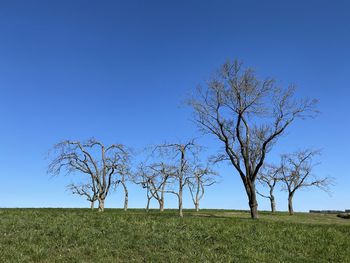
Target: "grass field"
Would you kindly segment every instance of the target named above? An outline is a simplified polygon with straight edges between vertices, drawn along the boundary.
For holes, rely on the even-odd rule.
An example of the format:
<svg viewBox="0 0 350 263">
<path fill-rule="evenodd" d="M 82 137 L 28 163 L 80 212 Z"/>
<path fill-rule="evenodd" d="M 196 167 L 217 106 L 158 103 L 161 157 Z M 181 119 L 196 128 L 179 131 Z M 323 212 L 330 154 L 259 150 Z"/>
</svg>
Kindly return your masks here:
<svg viewBox="0 0 350 263">
<path fill-rule="evenodd" d="M 261 212 L 259 220 L 251 220 L 247 212 L 221 210 L 204 210 L 198 213 L 186 209 L 184 219 L 178 218 L 174 210 L 162 212 L 152 211 L 147 214 L 144 210 L 132 209 L 126 212 L 114 209 L 107 209 L 103 214 L 85 209 L 0 209 L 0 262 L 7 262 L 350 262 L 350 220 L 341 219 L 333 215 L 298 213 L 292 217 L 283 212 L 273 215 Z"/>
</svg>

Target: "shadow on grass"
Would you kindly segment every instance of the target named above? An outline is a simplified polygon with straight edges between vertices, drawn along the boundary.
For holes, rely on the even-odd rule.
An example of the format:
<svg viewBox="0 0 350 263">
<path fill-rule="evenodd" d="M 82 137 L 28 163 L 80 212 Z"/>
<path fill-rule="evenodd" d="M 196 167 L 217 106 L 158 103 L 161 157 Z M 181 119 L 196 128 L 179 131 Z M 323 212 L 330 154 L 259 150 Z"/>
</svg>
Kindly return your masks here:
<svg viewBox="0 0 350 263">
<path fill-rule="evenodd" d="M 197 214 L 193 213 L 185 214 L 185 217 L 198 218 L 214 218 L 229 219 L 246 220 L 252 220 L 249 215 L 245 216 L 237 214 L 223 215 L 214 214 L 206 213 L 200 213 L 200 212 Z"/>
</svg>

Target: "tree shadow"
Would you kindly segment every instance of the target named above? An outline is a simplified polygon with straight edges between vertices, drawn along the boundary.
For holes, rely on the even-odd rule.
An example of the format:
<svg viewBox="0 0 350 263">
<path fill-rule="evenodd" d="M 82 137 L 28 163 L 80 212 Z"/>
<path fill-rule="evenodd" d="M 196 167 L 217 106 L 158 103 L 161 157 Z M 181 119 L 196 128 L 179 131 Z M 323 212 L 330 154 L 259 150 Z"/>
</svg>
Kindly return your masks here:
<svg viewBox="0 0 350 263">
<path fill-rule="evenodd" d="M 250 219 L 252 218 L 243 216 L 235 215 L 224 215 L 212 214 L 200 213 L 196 214 L 193 213 L 185 215 L 186 217 L 201 218 L 212 218 L 229 219 L 246 220 L 252 220 Z"/>
</svg>

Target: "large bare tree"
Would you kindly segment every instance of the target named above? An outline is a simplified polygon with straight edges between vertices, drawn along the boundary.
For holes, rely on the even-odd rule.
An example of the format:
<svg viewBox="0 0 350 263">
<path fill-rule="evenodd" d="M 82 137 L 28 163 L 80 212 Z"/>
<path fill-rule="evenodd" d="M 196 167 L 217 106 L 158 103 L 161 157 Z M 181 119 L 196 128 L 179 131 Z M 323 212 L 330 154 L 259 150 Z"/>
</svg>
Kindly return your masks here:
<svg viewBox="0 0 350 263">
<path fill-rule="evenodd" d="M 96 192 L 96 197 L 99 203 L 98 210 L 103 212 L 104 208 L 105 200 L 114 181 L 120 167 L 124 165 L 128 155 L 128 152 L 123 144 L 114 144 L 107 146 L 94 139 L 91 139 L 85 142 L 65 140 L 55 145 L 53 150 L 55 155 L 48 168 L 48 172 L 56 175 L 62 172 L 69 173 L 81 173 L 87 176 L 87 180 L 91 181 L 91 186 Z"/>
<path fill-rule="evenodd" d="M 269 194 L 267 195 L 264 194 L 259 191 L 256 192 L 261 196 L 270 200 L 271 210 L 273 214 L 276 210 L 276 203 L 274 193 L 275 188 L 277 184 L 281 179 L 280 176 L 281 168 L 270 164 L 264 164 L 260 171 L 259 171 L 257 179 L 260 184 L 265 187 L 269 187 Z"/>
<path fill-rule="evenodd" d="M 76 195 L 83 196 L 87 199 L 86 200 L 90 202 L 90 205 L 91 209 L 94 209 L 94 205 L 96 200 L 97 200 L 97 194 L 96 189 L 91 185 L 93 184 L 79 184 L 79 185 L 72 183 L 73 184 L 69 184 L 67 187 L 72 193 Z"/>
<path fill-rule="evenodd" d="M 195 206 L 195 209 L 198 213 L 199 209 L 199 205 L 200 201 L 203 197 L 205 192 L 205 188 L 212 185 L 216 182 L 214 176 L 218 174 L 212 170 L 209 166 L 205 167 L 201 166 L 202 165 L 197 165 L 198 166 L 195 166 L 193 172 L 192 170 L 193 175 L 188 181 L 188 185 L 191 196 L 191 198 Z"/>
<path fill-rule="evenodd" d="M 285 189 L 288 193 L 288 210 L 290 215 L 294 215 L 293 204 L 293 199 L 295 192 L 299 189 L 315 186 L 327 192 L 332 182 L 331 178 L 326 177 L 322 178 L 319 178 L 311 172 L 316 164 L 313 159 L 320 154 L 319 150 L 306 149 L 289 154 L 282 155 L 281 160 L 281 168 L 282 180 L 285 185 Z"/>
<path fill-rule="evenodd" d="M 242 63 L 236 61 L 225 63 L 208 83 L 205 88 L 199 87 L 196 93 L 189 102 L 194 111 L 196 121 L 203 132 L 214 136 L 220 141 L 223 148 L 216 161 L 229 161 L 238 173 L 244 186 L 248 199 L 252 219 L 258 217 L 255 181 L 268 153 L 274 144 L 290 124 L 298 118 L 303 118 L 314 115 L 316 100 L 303 99 L 298 101 L 294 99 L 294 87 L 290 86 L 286 89 L 279 88 L 271 78 L 260 80 L 251 68 L 244 69 Z"/>
</svg>

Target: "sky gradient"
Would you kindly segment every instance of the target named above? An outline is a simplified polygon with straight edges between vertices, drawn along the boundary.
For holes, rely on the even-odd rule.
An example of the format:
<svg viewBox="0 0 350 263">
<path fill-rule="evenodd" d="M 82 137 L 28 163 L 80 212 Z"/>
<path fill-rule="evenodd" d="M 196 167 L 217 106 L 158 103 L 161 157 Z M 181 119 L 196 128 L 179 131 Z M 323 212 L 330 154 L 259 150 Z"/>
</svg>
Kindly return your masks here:
<svg viewBox="0 0 350 263">
<path fill-rule="evenodd" d="M 320 99 L 319 109 L 321 113 L 316 119 L 295 122 L 268 157 L 271 162 L 280 154 L 308 147 L 322 148 L 321 164 L 315 171 L 319 176 L 333 176 L 336 180 L 331 196 L 315 188 L 295 194 L 295 211 L 306 211 L 310 209 L 350 209 L 349 142 L 350 23 L 350 4 L 345 1 L 129 1 L 17 1 L 0 1 L 0 171 L 1 184 L 0 207 L 89 207 L 86 201 L 67 192 L 65 186 L 73 180 L 69 177 L 52 177 L 46 173 L 48 163 L 47 152 L 57 142 L 64 139 L 82 140 L 94 137 L 106 143 L 120 142 L 137 149 L 153 144 L 201 136 L 196 127 L 191 121 L 191 109 L 183 104 L 189 94 L 199 84 L 203 84 L 219 66 L 228 59 L 241 59 L 248 66 L 254 67 L 260 77 L 274 77 L 281 86 L 296 84 L 298 96 Z M 209 188 L 201 206 L 208 208 L 225 208 L 248 209 L 247 201 L 242 184 L 234 170 L 225 164 L 220 166 L 221 183 Z M 145 193 L 138 187 L 130 186 L 130 207 L 145 207 Z M 107 207 L 121 207 L 123 202 L 120 188 L 106 200 Z M 208 153 L 215 153 L 219 144 L 209 136 L 198 139 L 208 148 Z M 278 191 L 276 197 L 278 210 L 287 210 L 286 193 Z M 168 196 L 165 207 L 176 207 L 176 198 Z M 259 199 L 259 209 L 269 209 L 268 200 Z M 188 208 L 193 206 L 187 196 L 184 205 Z"/>
</svg>

